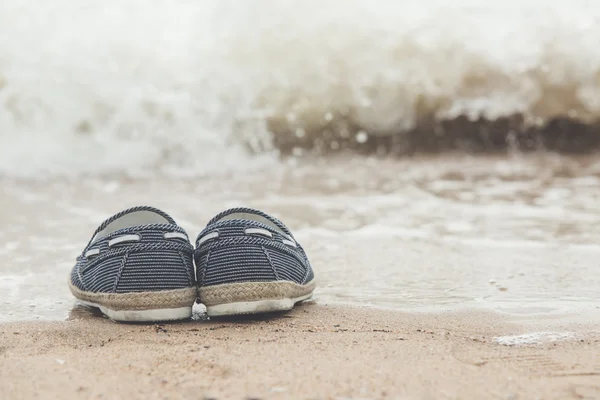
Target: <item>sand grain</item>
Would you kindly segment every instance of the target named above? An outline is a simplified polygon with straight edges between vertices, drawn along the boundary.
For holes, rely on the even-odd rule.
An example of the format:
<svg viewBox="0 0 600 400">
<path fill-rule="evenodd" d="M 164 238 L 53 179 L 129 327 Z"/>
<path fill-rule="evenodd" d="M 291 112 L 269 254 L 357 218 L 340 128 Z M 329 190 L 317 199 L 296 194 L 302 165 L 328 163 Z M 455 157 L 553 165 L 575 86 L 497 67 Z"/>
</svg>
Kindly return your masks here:
<svg viewBox="0 0 600 400">
<path fill-rule="evenodd" d="M 109 399 L 298 398 L 304 399 L 369 398 L 433 399 L 446 398 L 538 398 L 543 399 L 600 398 L 600 336 L 592 329 L 580 339 L 521 346 L 502 346 L 496 340 L 497 336 L 524 333 L 534 328 L 523 322 L 509 321 L 506 316 L 473 312 L 442 314 L 408 314 L 357 308 L 334 307 L 308 303 L 288 313 L 267 317 L 157 325 L 117 324 L 79 309 L 74 310 L 70 321 L 50 323 L 12 323 L 0 325 L 0 399 L 50 398 L 77 399 Z"/>
</svg>

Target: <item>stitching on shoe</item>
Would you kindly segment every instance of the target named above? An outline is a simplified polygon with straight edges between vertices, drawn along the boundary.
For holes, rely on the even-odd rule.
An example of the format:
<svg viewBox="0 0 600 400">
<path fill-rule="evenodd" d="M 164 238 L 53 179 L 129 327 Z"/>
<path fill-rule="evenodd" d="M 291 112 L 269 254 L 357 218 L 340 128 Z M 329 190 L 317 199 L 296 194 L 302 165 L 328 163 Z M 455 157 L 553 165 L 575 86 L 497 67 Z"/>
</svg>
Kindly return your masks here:
<svg viewBox="0 0 600 400">
<path fill-rule="evenodd" d="M 202 274 L 201 284 L 203 284 L 205 282 L 205 278 L 207 269 L 208 269 L 211 252 L 211 250 L 209 250 L 206 256 L 206 260 L 205 265 L 203 269 Z"/>
<path fill-rule="evenodd" d="M 263 251 L 272 269 L 275 276 L 276 280 L 279 280 L 279 277 L 273 262 L 272 261 L 267 251 L 264 246 L 260 246 Z"/>
<path fill-rule="evenodd" d="M 223 238 L 218 241 L 211 242 L 204 247 L 196 250 L 205 251 L 224 248 L 230 246 L 250 245 L 265 246 L 269 248 L 273 248 L 274 250 L 281 251 L 293 256 L 298 259 L 303 260 L 305 256 L 300 253 L 299 248 L 293 248 L 282 243 L 282 242 L 270 239 L 265 237 L 252 235 L 245 236 L 236 236 Z"/>
<path fill-rule="evenodd" d="M 77 274 L 79 278 L 82 288 L 86 291 L 87 291 L 87 288 L 84 282 L 81 272 L 81 264 L 79 264 L 76 266 L 77 272 Z"/>
<path fill-rule="evenodd" d="M 302 263 L 305 267 L 305 272 L 302 280 L 302 284 L 306 284 L 309 273 L 309 272 L 311 269 L 310 263 L 307 260 L 306 263 Z M 314 271 L 313 274 L 314 276 Z"/>
<path fill-rule="evenodd" d="M 182 251 L 178 251 L 178 253 L 180 257 L 187 274 L 189 281 L 190 284 L 193 284 L 193 279 L 190 273 L 190 269 L 183 255 L 183 253 Z"/>
<path fill-rule="evenodd" d="M 135 243 L 125 246 L 104 251 L 92 260 L 91 259 L 86 267 L 97 264 L 98 262 L 102 262 L 112 257 L 116 257 L 128 253 L 136 253 L 148 251 L 169 250 L 189 252 L 193 251 L 191 244 L 187 243 L 183 244 L 179 242 L 171 241 L 173 242 L 143 243 Z"/>
<path fill-rule="evenodd" d="M 305 253 L 303 248 L 299 245 L 298 244 L 297 250 L 300 255 L 302 260 L 301 265 L 303 265 L 305 269 L 304 275 L 302 281 L 303 284 L 306 284 L 309 273 L 312 269 L 312 267 L 309 260 Z M 313 272 L 313 281 L 314 279 L 314 270 Z"/>
<path fill-rule="evenodd" d="M 113 289 L 113 293 L 117 293 L 117 287 L 124 269 L 126 263 L 130 252 L 126 252 L 123 257 L 120 268 L 116 275 Z"/>
</svg>

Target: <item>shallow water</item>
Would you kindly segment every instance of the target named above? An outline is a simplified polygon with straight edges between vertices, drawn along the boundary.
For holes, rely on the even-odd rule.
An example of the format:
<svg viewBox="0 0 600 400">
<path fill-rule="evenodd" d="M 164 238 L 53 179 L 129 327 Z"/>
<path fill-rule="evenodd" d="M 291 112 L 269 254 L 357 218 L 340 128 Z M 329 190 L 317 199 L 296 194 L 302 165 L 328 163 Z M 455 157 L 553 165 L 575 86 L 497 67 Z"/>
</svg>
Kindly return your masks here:
<svg viewBox="0 0 600 400">
<path fill-rule="evenodd" d="M 370 158 L 292 159 L 251 174 L 241 172 L 224 178 L 133 180 L 121 177 L 90 177 L 70 180 L 58 178 L 43 182 L 2 178 L 0 203 L 0 321 L 65 319 L 72 312 L 74 303 L 66 284 L 69 269 L 99 223 L 112 214 L 131 205 L 150 204 L 166 210 L 194 237 L 214 214 L 227 207 L 245 205 L 260 208 L 282 218 L 304 245 L 320 280 L 315 299 L 321 304 L 343 303 L 412 311 L 441 311 L 475 307 L 518 315 L 583 315 L 587 318 L 600 319 L 600 244 L 600 163 L 591 158 L 571 158 L 548 155 L 489 158 L 458 156 L 389 160 Z"/>
</svg>

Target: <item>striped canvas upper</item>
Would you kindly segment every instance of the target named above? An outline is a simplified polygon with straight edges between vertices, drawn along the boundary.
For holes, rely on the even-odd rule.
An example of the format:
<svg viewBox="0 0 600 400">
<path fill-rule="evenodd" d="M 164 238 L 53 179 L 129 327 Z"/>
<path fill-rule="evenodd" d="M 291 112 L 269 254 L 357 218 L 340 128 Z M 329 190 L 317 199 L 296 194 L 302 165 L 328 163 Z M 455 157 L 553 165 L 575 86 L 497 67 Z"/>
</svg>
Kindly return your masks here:
<svg viewBox="0 0 600 400">
<path fill-rule="evenodd" d="M 275 218 L 260 211 L 248 208 L 234 208 L 223 212 L 212 219 L 207 226 L 197 237 L 195 257 L 197 272 L 197 279 L 200 286 L 210 286 L 230 283 L 280 281 L 289 281 L 300 284 L 304 284 L 312 280 L 314 276 L 311 266 L 303 249 L 285 225 Z"/>
<path fill-rule="evenodd" d="M 79 257 L 71 272 L 71 283 L 81 290 L 96 293 L 121 293 L 177 289 L 191 287 L 194 283 L 193 248 L 184 230 L 176 224 L 172 218 L 163 212 L 151 207 L 141 206 L 125 210 L 108 219 L 97 229 L 92 238 Z M 122 227 L 133 214 L 140 211 L 155 214 L 163 223 L 152 223 Z M 117 227 L 116 231 L 110 227 Z"/>
</svg>

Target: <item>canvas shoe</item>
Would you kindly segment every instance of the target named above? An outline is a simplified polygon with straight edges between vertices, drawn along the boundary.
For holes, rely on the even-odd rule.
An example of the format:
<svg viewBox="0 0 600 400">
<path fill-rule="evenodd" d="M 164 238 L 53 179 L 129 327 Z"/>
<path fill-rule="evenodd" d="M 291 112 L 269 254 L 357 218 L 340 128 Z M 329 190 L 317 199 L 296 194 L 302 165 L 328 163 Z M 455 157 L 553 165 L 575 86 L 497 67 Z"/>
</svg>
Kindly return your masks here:
<svg viewBox="0 0 600 400">
<path fill-rule="evenodd" d="M 275 218 L 258 210 L 247 208 L 235 208 L 223 212 L 214 217 L 197 237 L 195 255 L 200 301 L 206 306 L 208 316 L 216 316 L 258 313 L 289 310 L 297 303 L 311 297 L 316 285 L 312 268 L 303 249 L 285 225 Z"/>
<path fill-rule="evenodd" d="M 101 224 L 81 254 L 71 272 L 69 280 L 69 286 L 72 293 L 82 303 L 99 308 L 108 317 L 117 321 L 156 321 L 185 319 L 191 317 L 193 303 L 197 297 L 197 290 L 195 286 L 193 259 L 193 247 L 186 233 L 169 215 L 155 208 L 144 206 L 140 206 L 125 210 L 111 217 Z"/>
</svg>

